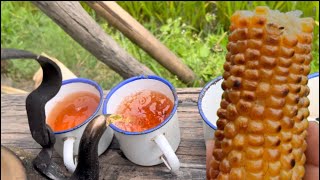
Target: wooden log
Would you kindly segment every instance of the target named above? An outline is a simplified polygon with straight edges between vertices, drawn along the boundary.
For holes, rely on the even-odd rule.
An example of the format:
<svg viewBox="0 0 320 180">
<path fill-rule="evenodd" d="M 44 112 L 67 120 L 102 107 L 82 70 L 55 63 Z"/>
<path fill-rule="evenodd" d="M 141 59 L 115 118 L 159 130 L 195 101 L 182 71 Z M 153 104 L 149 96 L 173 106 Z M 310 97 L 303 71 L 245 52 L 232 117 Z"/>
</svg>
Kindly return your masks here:
<svg viewBox="0 0 320 180">
<path fill-rule="evenodd" d="M 79 2 L 75 1 L 35 1 L 31 2 L 36 6 L 48 16 L 56 23 L 75 40 L 98 59 L 107 65 L 112 69 L 118 73 L 124 78 L 127 78 L 138 75 L 149 75 L 154 74 L 151 70 L 139 62 L 131 56 L 114 41 L 111 37 L 107 35 L 99 25 L 92 19 L 82 7 Z"/>
<path fill-rule="evenodd" d="M 113 26 L 122 32 L 123 34 L 140 47 L 152 57 L 159 62 L 162 66 L 166 68 L 172 73 L 178 77 L 181 81 L 187 84 L 192 84 L 195 79 L 195 75 L 191 69 L 187 66 L 172 52 L 156 38 L 146 29 L 128 13 L 123 9 L 117 3 L 113 1 L 87 1 L 87 4 L 91 7 L 100 15 L 106 20 Z"/>
<path fill-rule="evenodd" d="M 23 90 L 8 86 L 4 85 L 1 84 L 1 92 L 8 94 L 27 94 L 28 92 Z"/>
</svg>

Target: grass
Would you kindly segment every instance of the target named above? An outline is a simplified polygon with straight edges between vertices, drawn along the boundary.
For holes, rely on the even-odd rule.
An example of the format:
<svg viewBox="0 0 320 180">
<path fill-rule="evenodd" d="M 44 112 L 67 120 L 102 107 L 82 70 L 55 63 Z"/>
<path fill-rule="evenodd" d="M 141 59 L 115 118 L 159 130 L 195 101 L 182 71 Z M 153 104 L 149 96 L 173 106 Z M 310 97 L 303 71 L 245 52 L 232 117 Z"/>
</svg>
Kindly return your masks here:
<svg viewBox="0 0 320 180">
<path fill-rule="evenodd" d="M 303 11 L 306 16 L 310 16 L 319 21 L 319 2 L 245 2 L 208 2 L 119 2 L 119 4 L 156 36 L 162 42 L 172 51 L 178 55 L 182 60 L 186 64 L 196 73 L 197 79 L 193 86 L 200 87 L 205 83 L 222 74 L 223 70 L 222 67 L 225 59 L 227 39 L 226 30 L 229 25 L 229 17 L 236 9 L 252 9 L 257 5 L 268 5 L 273 9 L 278 9 L 282 11 L 292 10 L 297 8 Z M 60 60 L 78 76 L 92 79 L 96 81 L 105 89 L 109 89 L 118 83 L 123 80 L 120 76 L 98 60 L 71 38 L 57 25 L 48 17 L 29 2 L 1 2 L 1 47 L 25 49 L 37 53 L 44 52 Z M 176 87 L 186 87 L 179 80 L 160 65 L 142 50 L 130 41 L 118 31 L 111 27 L 92 10 L 85 3 L 81 3 L 88 12 L 112 38 L 116 40 L 127 52 L 147 66 L 158 75 L 167 79 Z M 8 68 L 8 75 L 16 81 L 31 80 L 34 73 L 39 67 L 34 61 L 33 63 L 22 61 L 11 61 Z M 313 52 L 314 60 L 312 63 L 312 72 L 319 71 L 319 44 L 318 25 L 315 29 L 315 35 L 313 47 Z M 219 44 L 217 49 L 214 45 Z"/>
<path fill-rule="evenodd" d="M 20 2 L 16 4 L 16 2 L 1 2 L 1 47 L 24 49 L 38 54 L 43 52 L 58 59 L 68 67 L 78 76 L 92 79 L 96 81 L 105 88 L 110 88 L 123 79 L 116 73 L 111 70 L 105 65 L 99 61 L 70 37 L 48 17 L 36 8 L 35 6 L 28 2 Z M 33 75 L 40 66 L 35 62 L 16 60 L 18 61 L 11 61 L 9 65 L 9 76 L 13 78 L 15 81 L 32 79 Z M 92 71 L 92 69 L 99 69 L 99 71 Z"/>
</svg>

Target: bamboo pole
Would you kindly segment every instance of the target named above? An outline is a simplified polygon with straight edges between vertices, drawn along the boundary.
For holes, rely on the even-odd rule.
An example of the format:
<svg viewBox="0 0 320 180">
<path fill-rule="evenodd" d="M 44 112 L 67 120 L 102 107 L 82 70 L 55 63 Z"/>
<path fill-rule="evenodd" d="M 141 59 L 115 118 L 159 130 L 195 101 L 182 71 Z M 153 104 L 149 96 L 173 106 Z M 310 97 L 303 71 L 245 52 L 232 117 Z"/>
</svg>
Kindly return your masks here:
<svg viewBox="0 0 320 180">
<path fill-rule="evenodd" d="M 146 29 L 128 13 L 123 9 L 114 1 L 87 1 L 87 4 L 91 7 L 100 15 L 112 25 L 120 31 L 134 43 L 140 47 L 164 67 L 169 70 L 172 74 L 177 75 L 178 78 L 183 82 L 190 85 L 194 82 L 195 78 L 194 72 L 187 66 L 172 52 L 164 45 L 157 39 Z"/>
</svg>

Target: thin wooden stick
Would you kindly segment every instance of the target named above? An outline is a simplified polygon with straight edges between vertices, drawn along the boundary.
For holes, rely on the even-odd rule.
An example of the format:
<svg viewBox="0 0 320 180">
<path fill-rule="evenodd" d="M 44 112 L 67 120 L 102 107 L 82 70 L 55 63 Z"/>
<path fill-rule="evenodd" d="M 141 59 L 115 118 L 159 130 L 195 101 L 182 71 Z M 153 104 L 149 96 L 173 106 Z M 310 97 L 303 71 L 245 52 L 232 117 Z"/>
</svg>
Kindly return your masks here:
<svg viewBox="0 0 320 180">
<path fill-rule="evenodd" d="M 120 31 L 133 42 L 136 44 L 157 61 L 164 67 L 169 70 L 172 74 L 177 75 L 178 78 L 183 82 L 190 85 L 195 81 L 195 75 L 193 71 L 187 66 L 172 52 L 156 38 L 146 29 L 128 13 L 123 9 L 117 3 L 113 1 L 105 1 L 101 2 L 95 1 L 87 1 L 87 4 L 91 7 L 100 15 L 112 25 Z"/>
<path fill-rule="evenodd" d="M 28 92 L 23 90 L 8 86 L 4 85 L 1 84 L 1 92 L 2 92 L 6 94 L 26 94 L 30 92 Z"/>
</svg>

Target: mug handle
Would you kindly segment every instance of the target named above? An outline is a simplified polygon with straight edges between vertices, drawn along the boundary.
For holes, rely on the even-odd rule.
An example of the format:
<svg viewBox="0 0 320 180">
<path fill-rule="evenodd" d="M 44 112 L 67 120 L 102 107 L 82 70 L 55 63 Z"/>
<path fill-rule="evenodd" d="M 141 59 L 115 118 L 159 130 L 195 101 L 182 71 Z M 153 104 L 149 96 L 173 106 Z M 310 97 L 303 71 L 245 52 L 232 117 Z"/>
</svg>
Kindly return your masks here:
<svg viewBox="0 0 320 180">
<path fill-rule="evenodd" d="M 178 171 L 180 167 L 180 163 L 178 158 L 173 150 L 171 146 L 164 135 L 165 134 L 160 134 L 153 139 L 154 141 L 158 146 L 163 153 L 164 157 L 165 155 L 166 161 L 163 157 L 163 156 L 160 157 L 161 159 L 168 168 L 173 172 Z"/>
<path fill-rule="evenodd" d="M 73 173 L 75 171 L 77 164 L 74 158 L 73 157 L 73 153 L 74 143 L 76 139 L 75 137 L 68 137 L 64 139 L 63 152 L 63 158 L 64 164 L 69 172 Z"/>
</svg>

